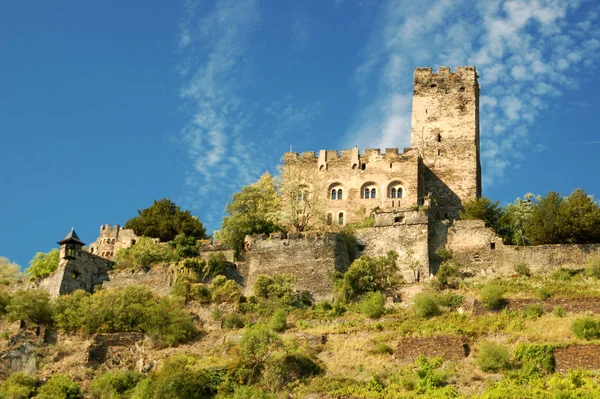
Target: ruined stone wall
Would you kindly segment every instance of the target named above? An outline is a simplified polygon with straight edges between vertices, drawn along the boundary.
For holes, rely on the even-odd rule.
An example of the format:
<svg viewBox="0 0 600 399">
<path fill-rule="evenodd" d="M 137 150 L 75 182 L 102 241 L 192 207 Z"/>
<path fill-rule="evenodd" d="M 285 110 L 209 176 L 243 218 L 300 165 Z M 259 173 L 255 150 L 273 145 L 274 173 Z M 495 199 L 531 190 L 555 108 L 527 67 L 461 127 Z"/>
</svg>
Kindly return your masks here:
<svg viewBox="0 0 600 399">
<path fill-rule="evenodd" d="M 481 170 L 479 156 L 479 87 L 475 67 L 458 67 L 455 73 L 450 73 L 450 68 L 440 68 L 437 74 L 432 73 L 431 68 L 417 68 L 414 73 L 414 88 L 412 118 L 412 139 L 411 146 L 418 149 L 423 157 L 425 186 L 425 192 L 432 192 L 438 204 L 441 218 L 456 219 L 462 202 L 481 195 Z"/>
<path fill-rule="evenodd" d="M 428 233 L 428 216 L 426 211 L 406 212 L 404 221 L 388 226 L 357 229 L 354 233 L 361 251 L 360 255 L 375 256 L 385 256 L 391 249 L 400 255 L 397 262 L 398 269 L 406 282 L 414 282 L 429 276 Z"/>
<path fill-rule="evenodd" d="M 331 226 L 340 226 L 340 214 L 344 215 L 341 225 L 362 221 L 374 207 L 384 209 L 402 209 L 418 204 L 422 199 L 423 195 L 419 172 L 421 163 L 418 151 L 409 149 L 400 154 L 396 148 L 387 149 L 383 155 L 379 149 L 368 149 L 361 155 L 357 147 L 350 150 L 339 151 L 321 150 L 317 158 L 314 152 L 299 153 L 285 153 L 284 158 L 284 193 L 283 200 L 284 212 L 293 212 L 290 208 L 301 204 L 296 204 L 299 198 L 298 193 L 308 192 L 310 205 L 314 209 L 321 224 L 327 224 L 329 213 Z M 371 189 L 375 189 L 376 197 L 372 198 Z M 398 189 L 402 190 L 401 198 L 398 198 Z M 332 199 L 332 190 L 336 190 L 336 196 Z M 369 188 L 369 199 L 364 193 Z M 342 198 L 337 198 L 341 188 Z"/>
<path fill-rule="evenodd" d="M 311 234 L 301 235 L 283 239 L 280 235 L 273 235 L 269 238 L 262 236 L 247 237 L 247 249 L 244 255 L 247 276 L 244 295 L 252 295 L 252 287 L 258 276 L 262 274 L 293 274 L 296 278 L 295 289 L 299 291 L 311 291 L 314 300 L 331 300 L 333 296 L 333 276 L 335 271 L 345 271 L 349 265 L 350 261 L 345 242 L 341 237 L 331 233 L 320 234 L 315 233 Z"/>
<path fill-rule="evenodd" d="M 210 256 L 216 254 L 220 253 L 224 255 L 227 262 L 235 262 L 235 251 L 230 247 L 222 243 L 217 241 L 207 240 L 199 240 L 199 257 L 203 260 L 209 260 Z"/>
<path fill-rule="evenodd" d="M 82 289 L 88 292 L 93 292 L 95 286 L 99 285 L 108 279 L 108 272 L 112 267 L 111 262 L 107 260 L 81 249 L 75 250 L 75 256 L 71 258 L 65 256 L 65 247 L 61 246 L 59 265 L 57 269 L 53 274 L 39 282 L 39 288 L 44 289 L 49 292 L 52 296 L 56 296 L 71 293 L 78 289 Z"/>
<path fill-rule="evenodd" d="M 155 265 L 148 268 L 132 270 L 114 270 L 109 273 L 109 279 L 102 284 L 103 289 L 122 288 L 133 285 L 139 285 L 147 287 L 153 292 L 161 296 L 165 296 L 169 294 L 175 277 L 171 271 L 169 265 Z"/>
<path fill-rule="evenodd" d="M 537 273 L 551 272 L 560 268 L 584 268 L 589 256 L 600 256 L 600 244 L 562 244 L 531 246 L 514 246 L 504 245 L 500 237 L 496 236 L 492 229 L 486 228 L 482 220 L 461 220 L 456 222 L 448 228 L 447 246 L 453 253 L 453 259 L 462 265 L 465 270 L 477 274 L 483 273 L 487 274 L 510 275 L 514 274 L 514 266 L 520 263 L 528 264 L 532 272 Z"/>
<path fill-rule="evenodd" d="M 135 244 L 139 238 L 132 229 L 127 229 L 123 228 L 116 223 L 113 228 L 110 224 L 100 225 L 100 235 L 97 240 L 89 245 L 89 253 L 108 259 L 113 259 L 119 249 L 123 248 L 127 248 Z"/>
</svg>

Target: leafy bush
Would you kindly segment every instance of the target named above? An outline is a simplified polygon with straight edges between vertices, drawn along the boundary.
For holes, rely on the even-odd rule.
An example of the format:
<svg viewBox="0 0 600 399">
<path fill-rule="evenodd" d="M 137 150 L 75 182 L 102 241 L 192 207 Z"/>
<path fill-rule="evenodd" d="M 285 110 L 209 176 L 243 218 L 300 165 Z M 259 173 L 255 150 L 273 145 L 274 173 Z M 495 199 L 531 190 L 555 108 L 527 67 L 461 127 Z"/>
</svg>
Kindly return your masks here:
<svg viewBox="0 0 600 399">
<path fill-rule="evenodd" d="M 0 386 L 0 398 L 15 399 L 26 399 L 31 397 L 35 394 L 37 386 L 37 380 L 33 377 L 27 374 L 21 372 L 17 372 L 10 375 Z"/>
<path fill-rule="evenodd" d="M 56 399 L 60 398 L 69 399 L 78 399 L 82 397 L 81 391 L 78 385 L 71 380 L 67 375 L 57 373 L 52 375 L 48 381 L 39 389 L 39 394 L 35 397 L 38 399 Z"/>
<path fill-rule="evenodd" d="M 49 275 L 55 271 L 58 267 L 59 263 L 59 250 L 55 248 L 46 253 L 38 252 L 34 257 L 29 263 L 30 267 L 25 270 L 25 274 L 32 279 L 37 279 L 45 277 Z"/>
<path fill-rule="evenodd" d="M 379 343 L 378 342 L 374 348 L 373 347 L 372 353 L 377 354 L 393 354 L 394 351 L 392 347 L 386 343 L 380 342 Z"/>
<path fill-rule="evenodd" d="M 588 317 L 583 317 L 585 318 L 580 318 L 573 321 L 571 328 L 576 337 L 580 339 L 591 340 L 596 339 L 600 339 L 600 321 L 596 319 Z"/>
<path fill-rule="evenodd" d="M 491 310 L 497 310 L 501 309 L 506 306 L 507 302 L 505 298 L 503 297 L 506 291 L 504 287 L 497 285 L 493 284 L 489 284 L 481 288 L 480 293 L 480 299 L 484 307 Z"/>
<path fill-rule="evenodd" d="M 241 294 L 234 280 L 229 280 L 223 276 L 217 276 L 213 281 L 210 288 L 212 297 L 212 301 L 215 303 L 238 303 L 241 297 Z"/>
<path fill-rule="evenodd" d="M 480 346 L 478 353 L 476 357 L 476 362 L 480 369 L 486 372 L 496 372 L 500 370 L 508 368 L 509 364 L 509 352 L 503 345 L 491 342 L 483 342 Z"/>
<path fill-rule="evenodd" d="M 537 291 L 537 295 L 541 300 L 545 300 L 549 298 L 553 295 L 553 292 L 551 288 L 545 286 L 541 286 Z"/>
<path fill-rule="evenodd" d="M 52 309 L 50 303 L 50 295 L 45 291 L 40 289 L 38 290 L 19 290 L 14 293 L 10 302 L 6 307 L 9 321 L 25 320 L 24 321 L 36 324 L 44 324 L 52 322 Z"/>
<path fill-rule="evenodd" d="M 530 276 L 531 272 L 529 265 L 526 263 L 522 262 L 517 264 L 513 267 L 517 275 L 522 277 L 526 277 Z"/>
<path fill-rule="evenodd" d="M 451 250 L 450 250 L 445 247 L 440 247 L 436 249 L 435 254 L 444 261 L 448 261 L 452 259 L 453 255 Z"/>
<path fill-rule="evenodd" d="M 185 235 L 184 233 L 178 233 L 174 238 L 171 244 L 177 254 L 178 258 L 193 258 L 198 256 L 199 248 L 198 243 L 198 239 L 194 237 Z"/>
<path fill-rule="evenodd" d="M 437 295 L 436 298 L 436 302 L 441 306 L 443 306 L 453 310 L 463 305 L 465 298 L 462 296 L 450 292 L 445 294 Z"/>
<path fill-rule="evenodd" d="M 11 299 L 11 296 L 9 290 L 5 288 L 6 289 L 0 289 L 0 315 L 4 315 L 8 312 L 7 308 L 10 303 Z"/>
<path fill-rule="evenodd" d="M 523 363 L 523 368 L 529 368 L 530 370 L 545 373 L 553 373 L 555 368 L 554 347 L 550 345 L 529 344 L 519 343 L 516 348 L 514 354 L 515 359 Z"/>
<path fill-rule="evenodd" d="M 368 292 L 383 291 L 398 284 L 402 280 L 397 271 L 396 262 L 398 256 L 396 252 L 390 250 L 385 257 L 375 257 L 363 256 L 352 263 L 347 272 L 343 274 L 342 278 L 336 281 L 336 295 L 337 299 L 343 302 L 347 302 Z"/>
<path fill-rule="evenodd" d="M 282 309 L 278 309 L 273 315 L 271 319 L 269 324 L 271 329 L 276 332 L 282 332 L 286 330 L 287 329 L 287 325 L 286 312 Z"/>
<path fill-rule="evenodd" d="M 423 356 L 420 356 L 416 359 L 414 372 L 418 379 L 416 390 L 417 393 L 421 394 L 433 391 L 440 387 L 445 386 L 450 375 L 448 372 L 440 372 L 439 370 L 443 363 L 443 359 L 441 357 L 437 357 L 429 359 Z M 448 392 L 451 394 L 446 397 L 456 397 L 456 392 Z"/>
<path fill-rule="evenodd" d="M 305 354 L 297 350 L 288 351 L 284 350 L 280 350 L 275 352 L 265 364 L 262 378 L 262 382 L 270 392 L 275 393 L 280 391 L 283 387 L 291 382 L 311 377 L 320 373 L 322 370 L 315 361 Z"/>
<path fill-rule="evenodd" d="M 204 227 L 198 218 L 194 216 L 187 210 L 183 210 L 172 201 L 166 198 L 159 200 L 155 200 L 151 206 L 142 210 L 138 210 L 138 216 L 128 220 L 125 224 L 125 228 L 133 229 L 136 235 L 148 237 L 158 238 L 163 242 L 173 241 L 180 234 L 196 240 L 206 238 L 206 232 Z"/>
<path fill-rule="evenodd" d="M 109 371 L 95 378 L 92 383 L 90 389 L 90 393 L 94 398 L 103 399 L 112 399 L 119 398 L 123 396 L 128 397 L 142 377 L 140 373 L 134 371 L 122 370 L 116 370 L 112 371 Z"/>
<path fill-rule="evenodd" d="M 359 308 L 361 312 L 366 316 L 370 318 L 378 318 L 384 313 L 385 309 L 385 302 L 386 300 L 385 295 L 379 292 L 371 292 L 364 294 L 359 304 Z"/>
<path fill-rule="evenodd" d="M 116 267 L 121 269 L 128 268 L 137 268 L 146 267 L 160 263 L 175 262 L 178 258 L 177 252 L 167 245 L 154 242 L 154 240 L 148 237 L 139 237 L 136 245 L 126 248 L 120 249 L 115 256 Z"/>
<path fill-rule="evenodd" d="M 444 261 L 440 266 L 435 276 L 437 284 L 437 289 L 442 289 L 448 286 L 453 286 L 453 279 L 457 277 L 459 273 L 460 269 L 460 265 L 453 261 Z"/>
<path fill-rule="evenodd" d="M 524 317 L 531 319 L 535 319 L 541 317 L 544 313 L 544 308 L 539 304 L 529 304 L 523 311 L 522 313 Z"/>
<path fill-rule="evenodd" d="M 552 273 L 550 276 L 551 279 L 559 281 L 567 281 L 571 280 L 574 276 L 578 274 L 580 271 L 575 269 L 568 269 L 560 268 Z"/>
<path fill-rule="evenodd" d="M 565 312 L 562 306 L 558 305 L 553 308 L 553 314 L 558 317 L 563 317 L 565 316 Z"/>
<path fill-rule="evenodd" d="M 239 329 L 244 327 L 246 323 L 246 322 L 245 318 L 241 315 L 236 313 L 230 313 L 223 316 L 221 326 L 226 329 Z"/>
<path fill-rule="evenodd" d="M 54 319 L 57 326 L 68 331 L 77 331 L 89 335 L 98 332 L 125 332 L 129 331 L 147 333 L 158 346 L 171 346 L 191 338 L 195 335 L 196 330 L 191 317 L 183 307 L 183 302 L 174 297 L 159 298 L 146 287 L 136 286 L 130 286 L 123 288 L 118 288 L 107 290 L 101 290 L 92 295 L 79 290 L 72 294 L 61 296 L 56 300 Z"/>
<path fill-rule="evenodd" d="M 264 324 L 257 324 L 251 327 L 247 327 L 239 343 L 242 369 L 240 371 L 245 374 L 250 383 L 260 376 L 264 367 L 274 354 L 274 352 L 282 347 L 282 343 L 278 336 Z"/>
<path fill-rule="evenodd" d="M 600 257 L 595 256 L 597 257 L 591 257 L 587 259 L 586 266 L 586 275 L 598 279 L 600 279 Z"/>
<path fill-rule="evenodd" d="M 217 398 L 221 399 L 273 399 L 274 397 L 257 388 L 245 386 L 239 386 L 235 388 L 233 393 L 226 398 L 219 395 Z"/>
<path fill-rule="evenodd" d="M 442 313 L 437 301 L 436 295 L 431 293 L 422 293 L 414 296 L 414 303 L 413 307 L 417 314 L 421 317 L 425 318 L 429 318 L 440 315 Z"/>
<path fill-rule="evenodd" d="M 211 294 L 210 290 L 206 285 L 201 283 L 200 283 L 190 285 L 189 294 L 189 299 L 197 301 L 202 304 L 209 304 L 211 301 Z"/>
<path fill-rule="evenodd" d="M 253 292 L 256 298 L 267 300 L 273 300 L 290 305 L 295 301 L 295 297 L 293 287 L 296 280 L 295 276 L 291 274 L 274 274 L 272 275 L 259 275 L 256 280 L 253 286 Z"/>
<path fill-rule="evenodd" d="M 226 271 L 227 265 L 226 256 L 222 253 L 214 253 L 209 256 L 209 259 L 204 270 L 204 278 L 208 278 L 213 277 L 220 275 L 224 275 Z"/>
</svg>

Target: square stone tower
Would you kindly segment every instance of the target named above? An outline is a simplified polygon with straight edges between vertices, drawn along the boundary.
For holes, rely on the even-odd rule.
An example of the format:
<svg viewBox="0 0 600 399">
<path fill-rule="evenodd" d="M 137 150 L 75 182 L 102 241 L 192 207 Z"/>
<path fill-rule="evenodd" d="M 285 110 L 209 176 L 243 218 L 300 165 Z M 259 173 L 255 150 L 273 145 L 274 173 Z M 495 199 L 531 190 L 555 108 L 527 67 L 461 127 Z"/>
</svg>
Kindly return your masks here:
<svg viewBox="0 0 600 399">
<path fill-rule="evenodd" d="M 414 74 L 414 84 L 412 118 L 411 148 L 418 148 L 423 158 L 425 192 L 431 192 L 438 205 L 439 217 L 449 219 L 455 219 L 462 208 L 462 202 L 481 196 L 481 172 L 479 146 L 479 86 L 475 67 L 458 67 L 455 73 L 451 73 L 450 68 L 441 67 L 436 75 L 431 68 L 416 68 Z"/>
</svg>

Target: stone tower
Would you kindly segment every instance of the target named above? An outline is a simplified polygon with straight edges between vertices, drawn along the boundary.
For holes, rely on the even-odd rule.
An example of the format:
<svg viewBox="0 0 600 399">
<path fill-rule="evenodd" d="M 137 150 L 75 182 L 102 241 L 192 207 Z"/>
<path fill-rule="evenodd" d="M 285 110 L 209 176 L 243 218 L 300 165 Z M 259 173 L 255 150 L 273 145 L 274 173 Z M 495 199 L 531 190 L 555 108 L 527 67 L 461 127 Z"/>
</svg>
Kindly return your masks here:
<svg viewBox="0 0 600 399">
<path fill-rule="evenodd" d="M 441 67 L 436 75 L 431 68 L 417 68 L 414 73 L 414 83 L 411 139 L 413 148 L 418 148 L 423 158 L 425 192 L 431 192 L 438 205 L 440 218 L 456 219 L 463 201 L 481 197 L 481 172 L 479 148 L 479 86 L 475 67 L 458 67 L 455 73 L 451 73 L 450 68 Z"/>
</svg>

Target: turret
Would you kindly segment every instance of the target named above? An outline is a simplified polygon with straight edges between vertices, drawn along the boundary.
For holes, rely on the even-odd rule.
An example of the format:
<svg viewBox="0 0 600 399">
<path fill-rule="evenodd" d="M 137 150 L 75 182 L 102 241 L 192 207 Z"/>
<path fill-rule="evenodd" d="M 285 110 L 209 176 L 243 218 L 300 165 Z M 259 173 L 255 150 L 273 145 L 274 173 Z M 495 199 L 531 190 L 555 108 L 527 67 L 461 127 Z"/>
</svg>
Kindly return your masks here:
<svg viewBox="0 0 600 399">
<path fill-rule="evenodd" d="M 72 227 L 71 231 L 60 241 L 56 243 L 60 245 L 60 258 L 66 258 L 71 259 L 75 258 L 85 244 L 81 241 L 73 228 Z"/>
</svg>

